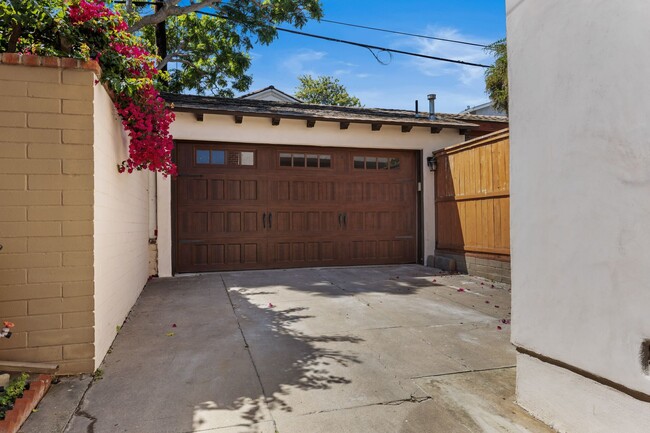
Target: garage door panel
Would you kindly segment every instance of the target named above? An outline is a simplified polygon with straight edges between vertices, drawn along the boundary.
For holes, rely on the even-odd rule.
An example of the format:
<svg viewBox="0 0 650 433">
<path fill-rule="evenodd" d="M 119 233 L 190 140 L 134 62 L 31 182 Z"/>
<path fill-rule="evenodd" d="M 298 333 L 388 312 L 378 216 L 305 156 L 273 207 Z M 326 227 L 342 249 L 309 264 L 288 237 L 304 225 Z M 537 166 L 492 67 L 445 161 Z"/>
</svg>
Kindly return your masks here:
<svg viewBox="0 0 650 433">
<path fill-rule="evenodd" d="M 313 239 L 301 241 L 297 240 L 284 239 L 278 240 L 268 241 L 268 259 L 271 265 L 277 267 L 290 267 L 315 266 L 339 264 L 341 260 L 340 248 L 335 241 L 323 239 Z"/>
<path fill-rule="evenodd" d="M 292 147 L 289 152 L 285 147 L 241 145 L 179 143 L 179 158 L 204 158 L 198 166 L 196 160 L 179 162 L 180 175 L 176 180 L 176 242 L 175 271 L 182 272 L 360 264 L 408 263 L 416 261 L 416 184 L 414 152 L 408 151 L 383 151 Z M 205 165 L 207 150 L 212 151 L 212 146 L 227 156 L 213 166 Z M 255 156 L 254 162 L 243 166 L 240 148 Z M 355 168 L 354 156 L 364 154 L 362 168 Z M 197 156 L 196 149 L 205 153 Z M 230 161 L 232 155 L 240 159 Z"/>
</svg>

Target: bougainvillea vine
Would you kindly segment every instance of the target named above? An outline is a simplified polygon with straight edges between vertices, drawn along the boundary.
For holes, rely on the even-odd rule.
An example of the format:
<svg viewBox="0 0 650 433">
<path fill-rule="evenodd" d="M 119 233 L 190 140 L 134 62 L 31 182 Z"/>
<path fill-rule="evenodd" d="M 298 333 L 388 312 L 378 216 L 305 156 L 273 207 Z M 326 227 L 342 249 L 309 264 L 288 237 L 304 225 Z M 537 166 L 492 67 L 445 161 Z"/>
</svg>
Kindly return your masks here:
<svg viewBox="0 0 650 433">
<path fill-rule="evenodd" d="M 146 49 L 143 40 L 128 31 L 128 25 L 123 16 L 109 7 L 102 0 L 42 0 L 36 3 L 0 4 L 0 12 L 14 24 L 10 33 L 0 31 L 0 46 L 9 51 L 37 55 L 71 57 L 83 60 L 97 60 L 102 70 L 100 80 L 112 96 L 117 112 L 130 139 L 128 158 L 118 165 L 118 171 L 150 170 L 161 173 L 165 176 L 177 174 L 171 156 L 173 141 L 169 131 L 170 124 L 174 121 L 174 114 L 161 97 L 155 87 L 159 78 L 167 78 L 156 67 L 160 59 Z"/>
<path fill-rule="evenodd" d="M 130 139 L 128 158 L 117 167 L 119 171 L 149 170 L 161 173 L 166 176 L 176 174 L 176 167 L 171 158 L 173 141 L 168 128 L 174 120 L 174 115 L 154 86 L 154 81 L 161 73 L 156 67 L 158 58 L 147 51 L 139 38 L 127 31 L 128 26 L 122 16 L 109 8 L 101 0 L 72 0 L 67 7 L 66 15 L 71 25 L 77 28 L 82 40 L 88 47 L 88 56 L 98 61 L 103 71 L 102 79 L 114 94 L 114 104 Z"/>
</svg>

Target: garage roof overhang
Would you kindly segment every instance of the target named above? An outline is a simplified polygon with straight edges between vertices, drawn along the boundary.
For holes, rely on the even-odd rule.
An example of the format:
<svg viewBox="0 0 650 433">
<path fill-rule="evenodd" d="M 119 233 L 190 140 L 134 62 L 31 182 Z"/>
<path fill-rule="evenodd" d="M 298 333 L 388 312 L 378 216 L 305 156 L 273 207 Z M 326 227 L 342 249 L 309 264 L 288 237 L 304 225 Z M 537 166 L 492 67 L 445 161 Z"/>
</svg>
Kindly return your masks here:
<svg viewBox="0 0 650 433">
<path fill-rule="evenodd" d="M 341 129 L 347 129 L 351 123 L 364 124 L 371 124 L 371 131 L 379 131 L 383 125 L 394 125 L 401 126 L 401 131 L 405 133 L 410 132 L 413 127 L 423 127 L 430 128 L 430 133 L 438 133 L 444 128 L 457 129 L 462 136 L 469 130 L 479 126 L 476 124 L 461 120 L 453 119 L 456 115 L 437 113 L 433 119 L 426 113 L 416 114 L 414 111 L 355 107 L 344 107 L 256 100 L 211 97 L 163 93 L 163 97 L 167 102 L 173 104 L 174 112 L 186 112 L 193 113 L 197 119 L 202 121 L 205 114 L 231 115 L 235 123 L 242 123 L 245 117 L 263 117 L 271 119 L 271 125 L 278 126 L 282 119 L 304 120 L 307 128 L 314 127 L 316 122 L 338 122 Z"/>
</svg>

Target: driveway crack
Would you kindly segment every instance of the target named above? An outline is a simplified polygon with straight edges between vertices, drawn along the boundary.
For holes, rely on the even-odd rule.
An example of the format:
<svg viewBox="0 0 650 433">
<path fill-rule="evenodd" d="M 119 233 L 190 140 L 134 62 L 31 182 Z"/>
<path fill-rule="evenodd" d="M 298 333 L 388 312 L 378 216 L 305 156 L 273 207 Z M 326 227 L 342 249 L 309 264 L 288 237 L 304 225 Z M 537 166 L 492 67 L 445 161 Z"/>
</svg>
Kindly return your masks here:
<svg viewBox="0 0 650 433">
<path fill-rule="evenodd" d="M 398 406 L 407 403 L 413 403 L 417 404 L 425 402 L 430 400 L 433 398 L 430 396 L 417 397 L 414 395 L 412 395 L 407 398 L 375 403 L 339 408 L 308 412 L 300 415 L 304 416 L 325 413 L 335 412 L 345 410 L 364 408 L 376 406 Z"/>
<path fill-rule="evenodd" d="M 94 380 L 91 380 L 87 388 L 83 394 L 74 412 L 70 417 L 67 422 L 63 430 L 65 432 L 69 428 L 72 421 L 75 416 L 86 418 L 90 421 L 86 428 L 86 433 L 94 433 L 94 426 L 98 419 L 87 412 L 82 408 L 85 403 L 87 393 L 94 384 Z"/>
<path fill-rule="evenodd" d="M 239 319 L 239 317 L 235 311 L 235 307 L 230 294 L 229 288 L 222 275 L 220 275 L 221 280 L 225 290 L 234 315 L 237 323 L 238 328 L 244 342 L 244 346 L 248 354 L 254 369 L 257 379 L 262 391 L 265 401 L 268 399 L 267 393 L 262 382 L 260 374 L 257 366 L 251 352 L 250 347 L 248 343 Z"/>
</svg>

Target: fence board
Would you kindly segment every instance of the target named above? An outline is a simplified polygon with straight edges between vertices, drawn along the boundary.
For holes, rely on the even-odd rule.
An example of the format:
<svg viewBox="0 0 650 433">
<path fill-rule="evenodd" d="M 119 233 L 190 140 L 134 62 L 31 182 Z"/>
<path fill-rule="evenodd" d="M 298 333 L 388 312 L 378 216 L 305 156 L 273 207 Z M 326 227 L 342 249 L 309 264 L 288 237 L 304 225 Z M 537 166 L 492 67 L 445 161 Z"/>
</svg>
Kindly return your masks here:
<svg viewBox="0 0 650 433">
<path fill-rule="evenodd" d="M 509 209 L 509 129 L 501 131 L 456 145 L 439 151 L 435 153 L 437 163 L 435 196 L 436 208 L 436 249 L 461 253 L 470 253 L 496 255 L 507 259 L 510 254 Z"/>
</svg>

